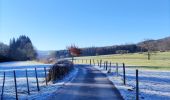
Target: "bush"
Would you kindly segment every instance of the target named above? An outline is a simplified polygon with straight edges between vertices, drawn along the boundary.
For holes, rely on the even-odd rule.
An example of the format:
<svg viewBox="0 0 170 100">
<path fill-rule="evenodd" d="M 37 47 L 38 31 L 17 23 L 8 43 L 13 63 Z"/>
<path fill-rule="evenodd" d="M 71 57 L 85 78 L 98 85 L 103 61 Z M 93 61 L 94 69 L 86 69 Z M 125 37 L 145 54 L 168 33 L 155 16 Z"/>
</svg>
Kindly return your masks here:
<svg viewBox="0 0 170 100">
<path fill-rule="evenodd" d="M 53 81 L 54 82 L 56 80 L 61 79 L 73 69 L 73 63 L 69 61 L 65 60 L 61 60 L 63 61 L 59 61 L 52 66 L 49 71 L 49 73 L 47 77 L 47 81 L 50 82 L 48 81 Z"/>
</svg>

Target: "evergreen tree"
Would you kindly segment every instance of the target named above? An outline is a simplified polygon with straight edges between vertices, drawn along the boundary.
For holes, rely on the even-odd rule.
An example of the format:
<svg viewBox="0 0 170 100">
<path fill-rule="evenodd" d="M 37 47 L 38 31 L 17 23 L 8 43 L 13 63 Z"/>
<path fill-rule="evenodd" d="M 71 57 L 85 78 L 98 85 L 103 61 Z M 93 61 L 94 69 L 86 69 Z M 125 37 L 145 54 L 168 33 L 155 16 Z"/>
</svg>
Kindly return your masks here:
<svg viewBox="0 0 170 100">
<path fill-rule="evenodd" d="M 10 46 L 9 53 L 10 57 L 16 60 L 32 60 L 36 58 L 37 54 L 34 48 L 30 39 L 28 39 L 30 38 L 24 35 L 23 35 L 21 36 L 17 39 L 13 38 L 14 39 L 10 40 L 10 44 L 9 48 Z"/>
</svg>

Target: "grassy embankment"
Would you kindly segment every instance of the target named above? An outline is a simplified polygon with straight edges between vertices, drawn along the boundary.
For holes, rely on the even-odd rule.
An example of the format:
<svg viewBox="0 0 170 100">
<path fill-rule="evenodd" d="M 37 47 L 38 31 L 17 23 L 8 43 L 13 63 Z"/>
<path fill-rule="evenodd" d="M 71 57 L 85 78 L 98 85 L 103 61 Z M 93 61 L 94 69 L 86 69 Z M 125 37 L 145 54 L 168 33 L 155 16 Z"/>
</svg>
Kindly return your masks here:
<svg viewBox="0 0 170 100">
<path fill-rule="evenodd" d="M 95 61 L 100 60 L 98 59 L 102 59 L 106 61 L 116 62 L 120 63 L 124 62 L 126 65 L 127 66 L 132 67 L 152 69 L 163 70 L 170 70 L 170 52 L 159 52 L 155 54 L 154 53 L 151 57 L 151 60 L 147 60 L 147 55 L 145 54 L 134 53 L 124 54 L 120 54 L 108 55 L 96 56 L 80 57 L 75 58 L 78 59 L 95 59 Z M 80 61 L 79 63 L 81 63 Z M 88 62 L 89 64 L 89 61 Z"/>
</svg>

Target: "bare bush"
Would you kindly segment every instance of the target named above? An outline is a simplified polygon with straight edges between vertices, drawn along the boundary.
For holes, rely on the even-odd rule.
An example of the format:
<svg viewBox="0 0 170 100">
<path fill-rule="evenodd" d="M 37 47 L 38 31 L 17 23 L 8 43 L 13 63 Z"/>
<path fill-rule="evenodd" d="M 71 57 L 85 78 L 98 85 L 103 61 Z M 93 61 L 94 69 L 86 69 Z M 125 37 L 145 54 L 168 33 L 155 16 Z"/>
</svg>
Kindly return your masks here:
<svg viewBox="0 0 170 100">
<path fill-rule="evenodd" d="M 63 61 L 59 61 L 50 68 L 49 73 L 47 77 L 47 81 L 49 82 L 50 81 L 54 81 L 60 79 L 61 79 L 70 72 L 73 68 L 73 63 L 69 61 L 65 60 L 61 60 Z"/>
</svg>

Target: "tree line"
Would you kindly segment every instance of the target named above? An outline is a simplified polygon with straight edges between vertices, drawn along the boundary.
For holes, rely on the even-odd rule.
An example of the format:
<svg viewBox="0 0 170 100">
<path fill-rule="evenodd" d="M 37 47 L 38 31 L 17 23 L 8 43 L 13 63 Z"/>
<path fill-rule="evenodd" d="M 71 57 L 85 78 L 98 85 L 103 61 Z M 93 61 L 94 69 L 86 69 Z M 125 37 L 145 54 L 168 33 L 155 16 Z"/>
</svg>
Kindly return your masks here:
<svg viewBox="0 0 170 100">
<path fill-rule="evenodd" d="M 89 56 L 104 55 L 115 54 L 119 54 L 132 53 L 141 52 L 141 50 L 144 51 L 148 51 L 145 49 L 143 49 L 139 46 L 135 44 L 129 44 L 125 45 L 118 45 L 114 46 L 98 47 L 94 47 L 80 48 L 81 52 L 82 53 L 78 56 Z M 59 50 L 61 51 L 56 51 L 55 55 L 56 55 L 57 58 L 70 57 L 71 57 L 71 55 L 69 51 L 70 50 Z"/>
<path fill-rule="evenodd" d="M 37 53 L 29 37 L 25 36 L 26 35 L 22 35 L 20 36 L 18 37 L 20 38 L 16 38 L 10 39 L 10 41 L 9 45 L 3 44 L 5 43 L 0 43 L 0 62 L 7 61 L 18 61 L 31 60 L 36 59 Z"/>
<path fill-rule="evenodd" d="M 156 40 L 148 39 L 143 41 L 136 44 L 132 44 L 118 45 L 111 46 L 99 47 L 95 47 L 79 48 L 81 49 L 81 53 L 80 56 L 92 56 L 101 55 L 118 54 L 133 53 L 142 52 L 146 52 L 148 57 L 148 60 L 150 60 L 152 54 L 156 52 L 157 51 L 162 51 L 160 52 L 169 51 L 170 49 L 170 37 L 166 37 L 166 38 Z M 58 58 L 69 57 L 71 57 L 71 55 L 69 51 L 70 50 L 59 50 L 52 54 L 54 55 Z"/>
</svg>

